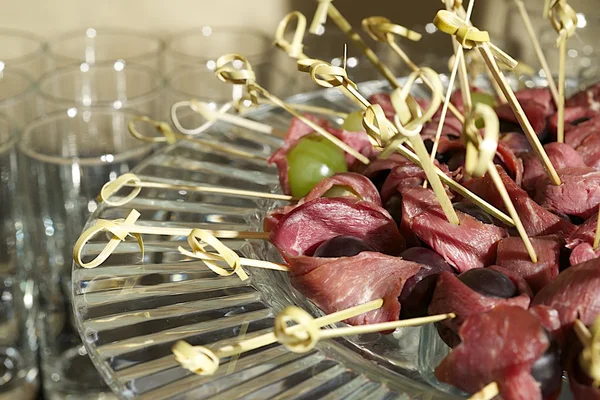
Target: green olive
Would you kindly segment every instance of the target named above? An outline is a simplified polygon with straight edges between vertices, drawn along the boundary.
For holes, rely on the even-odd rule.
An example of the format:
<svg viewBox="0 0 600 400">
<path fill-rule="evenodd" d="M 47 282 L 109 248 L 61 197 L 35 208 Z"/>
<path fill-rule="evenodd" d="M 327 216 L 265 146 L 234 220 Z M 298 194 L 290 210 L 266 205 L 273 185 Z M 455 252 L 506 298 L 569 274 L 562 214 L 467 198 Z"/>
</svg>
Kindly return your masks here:
<svg viewBox="0 0 600 400">
<path fill-rule="evenodd" d="M 354 111 L 349 113 L 341 127 L 344 130 L 351 132 L 362 132 L 365 130 L 362 124 L 363 116 L 363 111 Z"/>
<path fill-rule="evenodd" d="M 337 173 L 347 171 L 347 166 L 344 152 L 334 144 L 325 138 L 317 135 L 309 135 L 302 138 L 287 154 L 288 166 L 288 176 L 291 193 L 294 197 L 303 197 L 310 192 L 311 189 L 322 180 Z"/>
<path fill-rule="evenodd" d="M 354 192 L 350 187 L 343 185 L 334 185 L 326 192 L 321 196 L 324 197 L 328 197 L 332 198 L 339 197 L 353 197 L 360 198 L 357 193 Z"/>
<path fill-rule="evenodd" d="M 497 104 L 494 96 L 490 94 L 481 92 L 471 92 L 471 98 L 473 105 L 480 103 L 485 104 L 491 107 L 496 107 Z"/>
</svg>

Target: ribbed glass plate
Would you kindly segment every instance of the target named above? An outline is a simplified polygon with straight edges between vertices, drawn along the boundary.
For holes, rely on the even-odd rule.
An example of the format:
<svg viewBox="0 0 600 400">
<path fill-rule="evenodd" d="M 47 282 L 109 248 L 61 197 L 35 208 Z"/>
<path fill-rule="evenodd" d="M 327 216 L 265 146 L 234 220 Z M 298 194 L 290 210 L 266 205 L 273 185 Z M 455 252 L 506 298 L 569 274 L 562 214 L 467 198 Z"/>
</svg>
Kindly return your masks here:
<svg viewBox="0 0 600 400">
<path fill-rule="evenodd" d="M 121 243 L 114 254 L 101 266 L 90 270 L 73 267 L 73 301 L 78 327 L 90 356 L 112 389 L 123 398 L 159 399 L 318 399 L 447 399 L 456 397 L 430 387 L 429 360 L 440 356 L 419 351 L 421 328 L 401 329 L 390 335 L 371 334 L 320 342 L 312 352 L 297 355 L 276 344 L 241 355 L 237 360 L 224 360 L 214 376 L 198 376 L 178 366 L 170 350 L 175 341 L 183 339 L 194 345 L 218 346 L 265 333 L 272 328 L 275 314 L 288 304 L 300 305 L 316 316 L 321 313 L 301 295 L 292 289 L 284 272 L 250 269 L 251 278 L 243 283 L 236 276 L 218 277 L 200 262 L 187 259 L 177 251 L 177 247 L 186 244 L 186 237 L 145 236 L 145 253 L 143 259 L 135 241 Z M 89 223 L 98 218 L 113 219 L 125 217 L 132 208 L 142 213 L 137 224 L 216 229 L 261 230 L 263 216 L 276 203 L 249 198 L 145 188 L 136 199 L 122 207 L 100 206 Z M 224 154 L 186 142 L 180 142 L 166 148 L 137 167 L 138 176 L 180 184 L 202 184 L 271 192 L 278 192 L 277 170 L 262 162 Z M 203 136 L 211 141 L 268 156 L 282 144 L 278 139 L 218 122 Z M 294 97 L 292 101 L 350 111 L 355 106 L 334 89 Z M 247 257 L 280 261 L 278 253 L 267 241 L 225 240 L 226 244 Z M 284 111 L 262 107 L 251 117 L 285 131 L 291 118 Z M 371 82 L 360 86 L 366 96 L 388 89 L 384 83 Z M 98 254 L 108 240 L 100 236 L 87 250 L 89 257 Z"/>
</svg>

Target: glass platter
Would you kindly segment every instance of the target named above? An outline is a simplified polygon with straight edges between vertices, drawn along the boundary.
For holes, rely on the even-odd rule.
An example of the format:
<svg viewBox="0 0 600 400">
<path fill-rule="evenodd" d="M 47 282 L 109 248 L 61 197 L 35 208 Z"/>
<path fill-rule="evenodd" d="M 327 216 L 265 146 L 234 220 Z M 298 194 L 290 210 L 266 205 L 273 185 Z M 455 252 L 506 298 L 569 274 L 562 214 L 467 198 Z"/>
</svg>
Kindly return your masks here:
<svg viewBox="0 0 600 400">
<path fill-rule="evenodd" d="M 432 370 L 447 351 L 432 327 L 399 329 L 391 335 L 369 334 L 319 342 L 314 350 L 301 354 L 293 353 L 276 344 L 243 354 L 236 360 L 223 360 L 214 376 L 198 376 L 180 367 L 171 353 L 172 344 L 183 339 L 193 345 L 218 346 L 265 333 L 272 329 L 275 314 L 291 303 L 300 306 L 319 317 L 320 311 L 292 288 L 285 273 L 255 268 L 249 271 L 250 279 L 242 282 L 237 276 L 219 277 L 197 260 L 190 260 L 176 250 L 178 246 L 186 246 L 186 237 L 145 236 L 144 258 L 135 241 L 123 242 L 104 264 L 94 269 L 74 267 L 72 275 L 73 303 L 78 329 L 94 363 L 114 392 L 124 399 L 318 399 L 457 399 L 462 395 L 435 381 Z M 136 224 L 209 229 L 262 230 L 262 217 L 279 203 L 260 199 L 159 189 L 143 189 L 138 197 L 123 207 L 99 206 L 87 226 L 99 218 L 108 219 L 124 218 L 134 208 L 142 214 Z M 225 154 L 187 142 L 179 142 L 165 148 L 138 166 L 134 172 L 139 176 L 186 185 L 210 185 L 279 193 L 277 171 L 262 161 Z M 218 122 L 202 135 L 214 142 L 267 156 L 282 144 L 277 138 Z M 335 88 L 293 97 L 291 102 L 323 106 L 347 112 L 356 107 Z M 225 240 L 226 244 L 246 257 L 281 262 L 280 254 L 266 241 Z M 284 111 L 261 106 L 251 117 L 286 132 L 291 118 Z M 366 96 L 390 89 L 387 84 L 379 81 L 360 84 L 360 91 Z M 84 253 L 92 258 L 101 251 L 109 239 L 98 235 Z"/>
</svg>

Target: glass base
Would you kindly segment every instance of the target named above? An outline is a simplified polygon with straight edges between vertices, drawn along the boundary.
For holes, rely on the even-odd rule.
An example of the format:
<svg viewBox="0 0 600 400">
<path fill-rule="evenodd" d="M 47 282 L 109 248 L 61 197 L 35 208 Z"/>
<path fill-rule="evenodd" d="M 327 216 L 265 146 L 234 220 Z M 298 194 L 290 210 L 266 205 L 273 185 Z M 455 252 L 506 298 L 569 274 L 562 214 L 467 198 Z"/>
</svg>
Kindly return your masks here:
<svg viewBox="0 0 600 400">
<path fill-rule="evenodd" d="M 38 380 L 39 371 L 37 367 L 27 366 L 22 356 L 15 348 L 9 347 L 0 347 L 0 400 L 11 400 L 16 399 L 23 400 L 36 399 L 39 388 L 39 378 Z"/>
<path fill-rule="evenodd" d="M 42 367 L 44 371 L 44 389 L 46 398 L 50 400 L 114 400 L 118 399 L 106 385 L 93 364 L 83 346 L 79 345 L 69 349 L 63 353 L 60 359 L 51 361 L 43 362 Z"/>
</svg>

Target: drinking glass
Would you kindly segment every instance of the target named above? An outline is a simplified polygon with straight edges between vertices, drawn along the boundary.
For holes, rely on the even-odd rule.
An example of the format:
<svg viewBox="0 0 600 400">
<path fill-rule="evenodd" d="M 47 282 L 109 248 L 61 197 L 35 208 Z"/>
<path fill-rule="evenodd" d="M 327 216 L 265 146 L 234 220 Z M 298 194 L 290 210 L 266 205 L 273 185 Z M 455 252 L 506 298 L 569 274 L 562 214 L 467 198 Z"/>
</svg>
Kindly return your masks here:
<svg viewBox="0 0 600 400">
<path fill-rule="evenodd" d="M 18 144 L 27 188 L 28 229 L 37 234 L 40 239 L 34 246 L 34 252 L 45 255 L 38 267 L 40 298 L 39 330 L 44 389 L 48 399 L 105 399 L 112 396 L 92 364 L 80 340 L 72 319 L 72 308 L 70 303 L 72 254 L 73 246 L 88 218 L 98 205 L 96 197 L 104 183 L 128 171 L 150 153 L 153 147 L 132 137 L 128 132 L 127 123 L 138 114 L 128 110 L 74 108 L 57 112 L 36 120 L 27 126 Z"/>
<path fill-rule="evenodd" d="M 0 71 L 0 111 L 6 115 L 10 115 L 12 123 L 18 128 L 20 128 L 29 121 L 37 116 L 37 112 L 35 101 L 35 94 L 34 81 L 29 75 L 22 71 L 7 66 L 5 69 Z"/>
<path fill-rule="evenodd" d="M 264 33 L 250 29 L 220 26 L 205 26 L 201 28 L 180 32 L 168 38 L 166 42 L 165 59 L 168 72 L 183 65 L 194 66 L 205 64 L 209 67 L 219 56 L 230 53 L 236 53 L 244 55 L 253 66 L 270 61 L 273 52 L 272 39 Z"/>
<path fill-rule="evenodd" d="M 93 64 L 83 63 L 64 67 L 46 74 L 39 80 L 39 90 L 45 114 L 60 110 L 74 108 L 103 107 L 117 110 L 127 108 L 152 118 L 159 118 L 164 112 L 161 96 L 164 85 L 163 79 L 158 75 L 156 71 L 146 66 L 131 64 L 123 60 L 112 62 L 105 62 Z"/>
<path fill-rule="evenodd" d="M 118 28 L 90 27 L 61 34 L 49 42 L 48 47 L 49 58 L 48 63 L 51 70 L 66 65 L 86 63 L 90 65 L 97 63 L 123 61 L 147 66 L 158 71 L 162 71 L 164 43 L 160 38 L 150 32 L 132 30 Z"/>
<path fill-rule="evenodd" d="M 39 77 L 42 74 L 45 67 L 44 63 L 45 53 L 45 43 L 36 35 L 26 31 L 13 29 L 0 28 L 0 72 L 5 68 L 9 68 L 21 71 L 35 78 Z"/>
<path fill-rule="evenodd" d="M 36 399 L 39 385 L 38 379 L 39 371 L 37 364 L 36 312 L 37 304 L 36 288 L 34 284 L 34 269 L 33 254 L 26 249 L 26 244 L 30 242 L 29 233 L 24 230 L 22 184 L 19 180 L 17 155 L 15 147 L 18 137 L 18 127 L 2 109 L 8 110 L 7 105 L 0 101 L 0 234 L 2 238 L 0 242 L 0 399 Z"/>
</svg>

